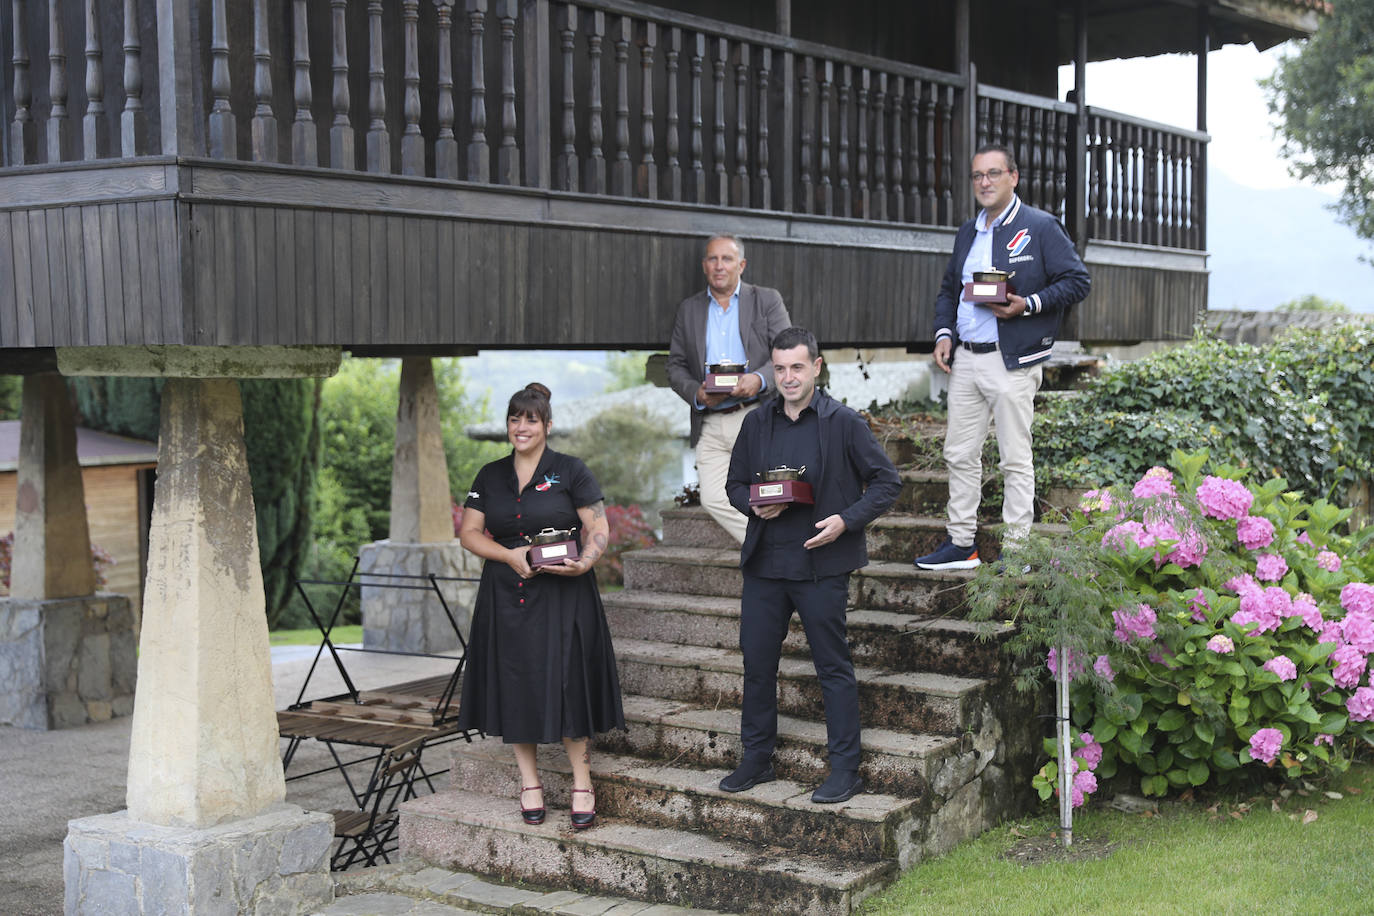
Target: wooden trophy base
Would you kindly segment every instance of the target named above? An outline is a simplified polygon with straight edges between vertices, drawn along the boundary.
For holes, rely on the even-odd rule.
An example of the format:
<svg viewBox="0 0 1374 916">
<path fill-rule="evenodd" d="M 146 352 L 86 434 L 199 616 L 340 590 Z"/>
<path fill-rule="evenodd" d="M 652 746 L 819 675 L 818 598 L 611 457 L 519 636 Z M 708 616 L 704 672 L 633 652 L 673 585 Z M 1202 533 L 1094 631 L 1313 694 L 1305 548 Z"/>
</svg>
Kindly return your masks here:
<svg viewBox="0 0 1374 916">
<path fill-rule="evenodd" d="M 811 484 L 800 480 L 786 480 L 782 481 L 758 482 L 750 484 L 749 504 L 753 506 L 791 503 L 814 504 L 813 490 Z"/>
<path fill-rule="evenodd" d="M 532 569 L 551 565 L 561 565 L 565 559 L 577 561 L 579 557 L 579 548 L 576 540 L 566 540 L 546 544 L 532 545 L 529 551 L 529 564 Z"/>
</svg>

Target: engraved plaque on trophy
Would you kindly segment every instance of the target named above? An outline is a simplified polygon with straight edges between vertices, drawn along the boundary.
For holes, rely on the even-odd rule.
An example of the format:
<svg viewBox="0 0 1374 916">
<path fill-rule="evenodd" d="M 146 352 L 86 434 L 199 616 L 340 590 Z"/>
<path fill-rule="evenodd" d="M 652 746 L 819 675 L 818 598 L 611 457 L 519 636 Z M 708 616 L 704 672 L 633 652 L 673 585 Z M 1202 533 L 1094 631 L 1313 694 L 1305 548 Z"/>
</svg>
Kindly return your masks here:
<svg viewBox="0 0 1374 916">
<path fill-rule="evenodd" d="M 973 281 L 964 284 L 964 300 L 974 303 L 1006 303 L 1008 291 L 1014 291 L 1008 282 L 1011 275 L 1005 271 L 994 269 L 986 271 L 977 271 L 973 273 Z"/>
<path fill-rule="evenodd" d="M 749 501 L 750 505 L 765 505 L 795 503 L 814 504 L 814 498 L 811 484 L 800 479 L 805 467 L 796 469 L 785 466 L 758 473 L 762 481 L 751 483 Z"/>
<path fill-rule="evenodd" d="M 730 394 L 739 383 L 740 379 L 747 371 L 747 363 L 739 364 L 728 362 L 707 365 L 708 370 L 704 380 L 705 391 L 709 394 Z"/>
<path fill-rule="evenodd" d="M 579 546 L 572 530 L 545 528 L 530 539 L 529 564 L 531 568 L 560 564 L 566 559 L 575 561 L 579 559 Z"/>
</svg>

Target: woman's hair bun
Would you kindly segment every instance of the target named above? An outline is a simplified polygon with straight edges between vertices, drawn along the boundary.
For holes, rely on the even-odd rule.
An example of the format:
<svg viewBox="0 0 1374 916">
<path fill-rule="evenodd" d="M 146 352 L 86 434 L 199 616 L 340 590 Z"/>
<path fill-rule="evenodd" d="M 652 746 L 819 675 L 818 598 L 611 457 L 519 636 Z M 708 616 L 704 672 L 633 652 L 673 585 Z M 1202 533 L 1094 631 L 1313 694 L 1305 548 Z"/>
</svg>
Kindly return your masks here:
<svg viewBox="0 0 1374 916">
<path fill-rule="evenodd" d="M 525 387 L 526 391 L 534 392 L 547 399 L 551 399 L 551 393 L 550 389 L 541 383 L 537 382 L 530 382 Z"/>
</svg>

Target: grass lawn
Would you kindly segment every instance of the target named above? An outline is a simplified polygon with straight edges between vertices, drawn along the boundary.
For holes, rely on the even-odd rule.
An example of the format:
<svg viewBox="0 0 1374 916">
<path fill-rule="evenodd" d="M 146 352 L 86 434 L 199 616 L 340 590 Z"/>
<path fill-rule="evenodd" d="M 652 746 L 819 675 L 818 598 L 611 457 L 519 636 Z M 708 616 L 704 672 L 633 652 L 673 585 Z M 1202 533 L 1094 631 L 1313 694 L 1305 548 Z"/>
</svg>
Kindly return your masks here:
<svg viewBox="0 0 1374 916">
<path fill-rule="evenodd" d="M 1298 795 L 1159 804 L 1158 814 L 1127 814 L 1109 809 L 1075 813 L 1074 843 L 1088 854 L 1081 858 L 1030 865 L 1014 860 L 1014 850 L 1024 849 L 1057 828 L 1057 812 L 999 827 L 943 856 L 914 867 L 884 893 L 867 901 L 861 912 L 867 916 L 898 914 L 1148 914 L 1154 916 L 1173 914 L 1371 914 L 1374 906 L 1374 764 L 1354 766 L 1328 788 L 1342 797 L 1332 800 L 1319 791 Z"/>
<path fill-rule="evenodd" d="M 321 640 L 320 630 L 313 628 L 275 630 L 270 632 L 270 645 L 318 645 Z M 363 629 L 361 625 L 340 626 L 335 627 L 331 632 L 331 639 L 336 644 L 352 644 L 361 643 L 363 638 Z"/>
</svg>

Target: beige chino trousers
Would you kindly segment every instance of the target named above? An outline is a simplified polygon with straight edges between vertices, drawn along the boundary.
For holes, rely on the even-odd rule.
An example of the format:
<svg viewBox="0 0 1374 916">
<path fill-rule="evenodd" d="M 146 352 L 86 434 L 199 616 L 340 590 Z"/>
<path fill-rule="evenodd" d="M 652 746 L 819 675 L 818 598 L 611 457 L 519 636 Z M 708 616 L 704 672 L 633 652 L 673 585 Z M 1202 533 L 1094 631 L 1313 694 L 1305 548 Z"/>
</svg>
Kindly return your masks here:
<svg viewBox="0 0 1374 916">
<path fill-rule="evenodd" d="M 711 516 L 741 545 L 744 541 L 748 519 L 729 502 L 725 492 L 725 484 L 729 468 L 731 453 L 745 417 L 759 405 L 755 402 L 731 413 L 707 412 L 704 417 L 701 434 L 696 447 L 696 461 L 699 478 L 701 503 Z"/>
<path fill-rule="evenodd" d="M 1013 544 L 1025 539 L 1033 522 L 1035 491 L 1031 430 L 1034 397 L 1041 384 L 1043 373 L 1039 365 L 1024 369 L 1008 370 L 999 351 L 980 355 L 956 346 L 948 387 L 948 424 L 944 452 L 950 476 L 947 533 L 955 544 L 972 545 L 976 531 L 982 484 L 982 450 L 989 431 L 989 422 L 994 422 L 1000 456 L 999 466 L 1004 474 L 1003 544 Z"/>
</svg>

